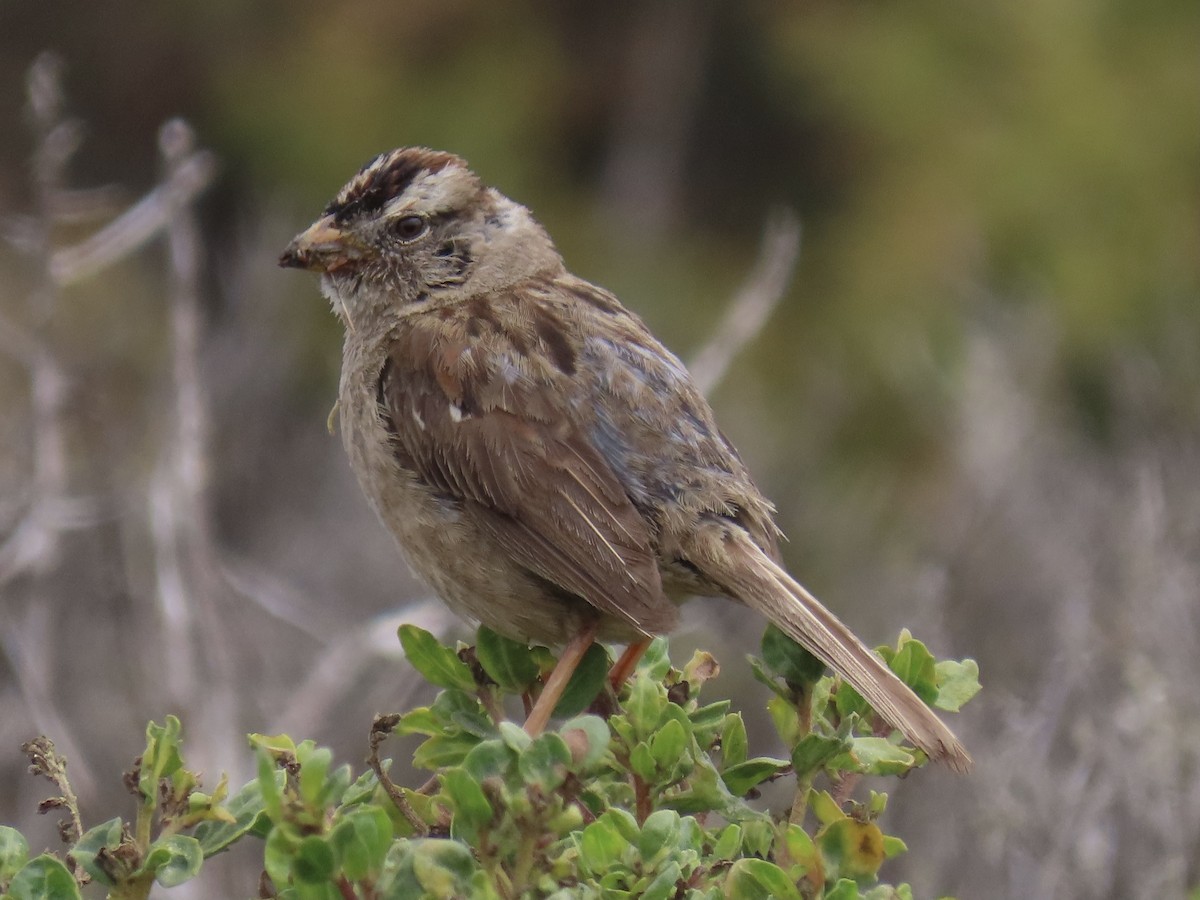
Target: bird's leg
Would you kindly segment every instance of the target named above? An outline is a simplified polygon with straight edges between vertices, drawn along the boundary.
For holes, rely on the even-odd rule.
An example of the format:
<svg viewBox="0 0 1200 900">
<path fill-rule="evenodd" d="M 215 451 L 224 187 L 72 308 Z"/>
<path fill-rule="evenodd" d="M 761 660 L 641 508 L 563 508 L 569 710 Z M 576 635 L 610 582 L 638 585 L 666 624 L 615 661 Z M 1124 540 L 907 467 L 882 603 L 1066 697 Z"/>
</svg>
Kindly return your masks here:
<svg viewBox="0 0 1200 900">
<path fill-rule="evenodd" d="M 609 681 L 614 691 L 619 693 L 620 689 L 632 674 L 651 642 L 648 638 L 630 643 L 622 655 L 612 668 L 609 674 Z"/>
<path fill-rule="evenodd" d="M 571 677 L 589 648 L 594 643 L 599 623 L 592 621 L 581 630 L 565 647 L 525 723 L 524 730 L 534 738 L 543 732 Z"/>
</svg>

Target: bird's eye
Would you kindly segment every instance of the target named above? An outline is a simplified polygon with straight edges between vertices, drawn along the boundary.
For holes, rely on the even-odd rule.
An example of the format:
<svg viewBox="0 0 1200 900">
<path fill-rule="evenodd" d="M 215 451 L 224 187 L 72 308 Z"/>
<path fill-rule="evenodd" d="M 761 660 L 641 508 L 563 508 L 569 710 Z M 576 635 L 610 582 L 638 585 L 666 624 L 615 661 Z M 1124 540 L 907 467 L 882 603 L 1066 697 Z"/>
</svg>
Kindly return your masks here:
<svg viewBox="0 0 1200 900">
<path fill-rule="evenodd" d="M 394 225 L 395 234 L 403 241 L 412 241 L 424 234 L 428 226 L 424 217 L 416 215 L 409 215 L 401 218 Z"/>
</svg>

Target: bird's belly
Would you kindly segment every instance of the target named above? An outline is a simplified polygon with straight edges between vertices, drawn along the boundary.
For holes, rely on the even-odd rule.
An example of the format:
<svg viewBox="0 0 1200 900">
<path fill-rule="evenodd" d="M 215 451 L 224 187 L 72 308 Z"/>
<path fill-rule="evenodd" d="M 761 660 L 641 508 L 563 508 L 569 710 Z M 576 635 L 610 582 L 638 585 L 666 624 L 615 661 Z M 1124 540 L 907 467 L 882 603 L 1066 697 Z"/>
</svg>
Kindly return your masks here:
<svg viewBox="0 0 1200 900">
<path fill-rule="evenodd" d="M 474 525 L 469 515 L 455 504 L 438 497 L 419 484 L 414 485 L 401 504 L 393 496 L 382 519 L 395 536 L 412 570 L 458 615 L 518 641 L 553 646 L 564 644 L 581 631 L 586 623 L 596 618 L 596 610 L 583 600 L 563 593 L 515 563 L 491 536 Z M 635 635 L 622 623 L 614 619 L 601 621 L 601 636 L 613 640 L 631 640 Z"/>
<path fill-rule="evenodd" d="M 505 550 L 475 522 L 458 502 L 442 495 L 398 462 L 385 426 L 368 391 L 347 391 L 344 386 L 339 403 L 343 442 L 353 471 L 372 508 L 396 539 L 413 571 L 459 616 L 482 624 L 517 641 L 559 646 L 578 634 L 587 622 L 596 618 L 596 610 L 582 599 L 569 596 L 516 564 Z M 600 635 L 607 640 L 626 641 L 636 637 L 631 628 L 614 619 L 601 619 Z"/>
</svg>

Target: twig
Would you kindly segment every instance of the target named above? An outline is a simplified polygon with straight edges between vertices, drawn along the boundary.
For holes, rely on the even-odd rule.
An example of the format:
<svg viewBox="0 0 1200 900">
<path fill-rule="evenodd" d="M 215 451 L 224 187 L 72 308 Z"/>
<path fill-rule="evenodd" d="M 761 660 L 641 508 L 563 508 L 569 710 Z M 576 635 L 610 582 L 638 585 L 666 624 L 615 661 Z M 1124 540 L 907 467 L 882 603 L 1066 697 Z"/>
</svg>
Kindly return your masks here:
<svg viewBox="0 0 1200 900">
<path fill-rule="evenodd" d="M 204 459 L 207 420 L 198 370 L 199 321 L 198 296 L 199 247 L 195 225 L 185 206 L 165 203 L 166 187 L 175 177 L 184 155 L 191 150 L 191 134 L 186 125 L 170 123 L 160 130 L 160 147 L 164 160 L 164 183 L 88 243 L 109 249 L 91 254 L 94 262 L 108 252 L 123 255 L 159 228 L 166 226 L 169 249 L 169 313 L 173 398 L 169 432 L 149 487 L 149 519 L 156 574 L 156 597 L 163 625 L 166 656 L 171 659 L 168 690 L 175 700 L 183 700 L 198 682 L 192 632 L 198 591 L 189 589 L 194 573 L 191 558 L 208 535 L 206 501 L 207 474 Z M 105 231 L 116 237 L 104 238 Z"/>
<path fill-rule="evenodd" d="M 172 166 L 168 179 L 104 228 L 77 245 L 54 252 L 50 271 L 57 285 L 66 286 L 83 281 L 133 252 L 157 235 L 176 218 L 180 210 L 184 209 L 209 187 L 216 173 L 215 159 L 210 152 L 201 150 L 194 153 Z"/>
<path fill-rule="evenodd" d="M 41 575 L 50 570 L 58 559 L 63 531 L 85 507 L 67 500 L 68 472 L 64 412 L 70 380 L 54 352 L 50 334 L 59 303 L 59 290 L 50 272 L 53 244 L 54 212 L 63 196 L 66 167 L 80 143 L 81 129 L 78 122 L 64 117 L 61 86 L 62 62 L 53 54 L 42 54 L 31 67 L 27 81 L 28 112 L 33 138 L 32 171 L 35 211 L 25 224 L 26 248 L 39 269 L 39 281 L 26 300 L 27 324 L 5 337 L 5 352 L 22 362 L 27 372 L 29 391 L 30 474 L 24 512 L 0 548 L 0 586 L 29 575 L 29 595 L 20 626 L 15 608 L 8 614 L 9 624 L 3 634 L 3 651 L 14 674 L 23 701 L 40 730 L 54 733 L 67 747 L 80 747 L 66 718 L 55 707 L 52 694 L 52 664 L 57 657 L 46 624 L 54 619 L 53 597 L 48 595 Z M 81 793 L 89 793 L 94 782 L 85 764 L 79 763 L 75 782 Z"/>
<path fill-rule="evenodd" d="M 201 290 L 202 241 L 192 201 L 207 185 L 216 169 L 210 153 L 196 150 L 193 131 L 182 119 L 165 122 L 158 135 L 163 165 L 162 184 L 106 230 L 113 235 L 106 244 L 97 240 L 95 258 L 136 247 L 157 221 L 166 232 L 169 282 L 168 303 L 172 394 L 166 435 L 149 487 L 151 533 L 157 582 L 156 598 L 162 623 L 172 699 L 192 707 L 206 746 L 201 751 L 213 765 L 239 742 L 237 674 L 219 601 L 225 590 L 211 515 L 209 457 L 209 404 L 201 369 L 203 322 Z"/>
<path fill-rule="evenodd" d="M 29 770 L 31 774 L 43 776 L 53 783 L 60 792 L 60 796 L 50 798 L 39 804 L 38 811 L 43 814 L 53 809 L 64 809 L 70 818 L 59 822 L 60 838 L 68 845 L 74 845 L 83 834 L 83 829 L 78 800 L 71 786 L 66 773 L 67 759 L 56 752 L 53 742 L 45 736 L 39 736 L 22 745 L 21 749 L 29 758 L 31 764 Z M 86 884 L 90 880 L 83 868 L 69 855 L 68 861 L 73 875 L 80 884 Z"/>
<path fill-rule="evenodd" d="M 724 377 L 732 360 L 741 349 L 760 332 L 783 297 L 789 283 L 799 255 L 801 232 L 799 221 L 791 210 L 782 207 L 770 216 L 765 229 L 759 258 L 745 283 L 735 296 L 709 342 L 696 354 L 688 368 L 702 393 L 709 395 Z"/>
<path fill-rule="evenodd" d="M 390 736 L 401 718 L 396 714 L 376 716 L 370 733 L 368 764 L 375 773 L 381 786 L 400 812 L 413 827 L 415 832 L 420 835 L 428 834 L 429 829 L 425 822 L 418 816 L 401 791 L 386 773 L 379 756 L 379 747 L 386 738 Z"/>
<path fill-rule="evenodd" d="M 49 512 L 66 494 L 67 468 L 63 413 L 69 380 L 49 346 L 48 331 L 58 305 L 58 289 L 51 274 L 53 211 L 62 192 L 66 166 L 79 144 L 79 123 L 62 118 L 61 61 L 52 54 L 42 54 L 31 67 L 27 83 L 29 115 L 36 140 L 32 163 L 35 193 L 36 215 L 30 222 L 30 248 L 41 268 L 39 284 L 29 296 L 27 307 L 31 325 L 22 348 L 20 338 L 9 338 L 14 355 L 23 355 L 28 371 L 31 420 L 31 474 L 27 515 L 0 549 L 0 584 L 29 572 L 46 571 L 53 563 L 59 550 L 59 530 Z"/>
</svg>

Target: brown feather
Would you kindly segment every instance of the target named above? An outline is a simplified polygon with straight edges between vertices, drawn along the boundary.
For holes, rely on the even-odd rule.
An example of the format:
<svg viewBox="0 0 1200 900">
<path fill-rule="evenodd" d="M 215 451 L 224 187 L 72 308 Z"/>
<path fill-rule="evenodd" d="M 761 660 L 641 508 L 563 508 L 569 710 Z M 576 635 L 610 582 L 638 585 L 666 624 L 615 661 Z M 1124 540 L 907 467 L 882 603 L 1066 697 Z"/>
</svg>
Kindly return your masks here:
<svg viewBox="0 0 1200 900">
<path fill-rule="evenodd" d="M 503 316 L 496 308 L 481 317 L 478 301 L 472 305 L 474 319 L 488 321 L 492 326 L 473 337 L 466 325 L 470 311 L 464 305 L 461 330 L 456 320 L 440 320 L 437 329 L 428 322 L 413 321 L 391 350 L 381 376 L 379 392 L 399 459 L 439 492 L 461 503 L 463 511 L 523 567 L 646 635 L 672 629 L 679 612 L 663 593 L 650 533 L 609 466 L 581 436 L 565 391 L 556 389 L 570 340 L 561 330 L 547 341 L 548 317 Z M 556 365 L 540 369 L 517 347 L 540 341 Z M 521 322 L 537 321 L 536 335 L 514 339 L 507 327 L 521 328 Z"/>
<path fill-rule="evenodd" d="M 883 717 L 926 753 L 962 771 L 971 761 L 951 732 L 877 657 L 781 567 L 773 513 L 682 364 L 612 294 L 568 273 L 550 238 L 525 208 L 485 186 L 456 156 L 410 147 L 379 156 L 349 182 L 322 218 L 291 242 L 280 264 L 321 271 L 323 289 L 347 327 L 339 401 L 344 446 L 365 493 L 419 571 L 453 608 L 513 637 L 582 648 L 595 635 L 628 640 L 671 630 L 679 621 L 675 602 L 690 593 L 723 594 L 757 609 L 853 684 Z M 416 216 L 424 230 L 396 229 Z"/>
<path fill-rule="evenodd" d="M 845 625 L 781 567 L 770 559 L 741 530 L 708 528 L 694 534 L 693 561 L 712 578 L 727 585 L 727 590 L 764 614 L 782 630 L 848 681 L 887 722 L 903 733 L 907 739 L 933 759 L 943 762 L 962 774 L 972 769 L 972 761 L 964 746 L 918 696 L 876 654 L 865 646 Z"/>
</svg>

